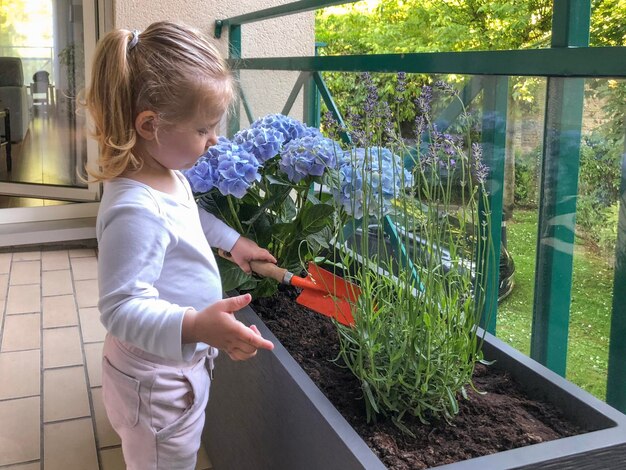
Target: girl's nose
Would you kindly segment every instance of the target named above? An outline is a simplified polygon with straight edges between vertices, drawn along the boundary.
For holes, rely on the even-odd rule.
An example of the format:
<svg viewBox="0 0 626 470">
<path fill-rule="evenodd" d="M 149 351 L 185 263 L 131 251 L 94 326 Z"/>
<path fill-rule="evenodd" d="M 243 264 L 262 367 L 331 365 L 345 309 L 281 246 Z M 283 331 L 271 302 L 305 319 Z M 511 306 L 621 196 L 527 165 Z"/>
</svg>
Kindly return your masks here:
<svg viewBox="0 0 626 470">
<path fill-rule="evenodd" d="M 214 133 L 210 133 L 208 138 L 205 144 L 205 151 L 210 147 L 216 144 L 217 144 L 218 140 L 217 135 Z"/>
</svg>

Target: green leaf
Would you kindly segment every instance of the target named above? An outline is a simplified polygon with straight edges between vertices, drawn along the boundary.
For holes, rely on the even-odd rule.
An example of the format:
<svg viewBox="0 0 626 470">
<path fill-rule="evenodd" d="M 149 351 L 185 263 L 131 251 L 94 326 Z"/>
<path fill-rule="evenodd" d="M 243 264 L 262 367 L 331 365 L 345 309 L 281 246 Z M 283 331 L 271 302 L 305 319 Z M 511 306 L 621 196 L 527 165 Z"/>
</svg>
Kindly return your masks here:
<svg viewBox="0 0 626 470">
<path fill-rule="evenodd" d="M 293 233 L 294 229 L 294 225 L 291 223 L 276 223 L 271 228 L 271 232 L 274 237 L 283 242 Z"/>
<path fill-rule="evenodd" d="M 274 280 L 269 278 L 263 278 L 258 281 L 254 291 L 251 293 L 254 298 L 266 297 L 270 297 L 276 292 L 278 287 L 278 283 Z"/>
<path fill-rule="evenodd" d="M 271 184 L 275 185 L 288 186 L 291 188 L 292 184 L 289 182 L 271 175 L 265 174 L 264 173 L 264 178 L 268 180 Z"/>
<path fill-rule="evenodd" d="M 306 238 L 308 235 L 316 233 L 327 227 L 329 227 L 331 223 L 331 216 L 335 210 L 333 206 L 325 204 L 317 204 L 313 205 L 307 205 L 301 212 L 297 229 L 299 234 L 302 238 Z"/>
<path fill-rule="evenodd" d="M 332 236 L 332 232 L 331 228 L 327 226 L 320 231 L 316 233 L 310 235 L 306 237 L 306 240 L 309 245 L 310 251 L 314 253 L 318 253 L 321 248 L 329 248 L 329 241 Z"/>
<path fill-rule="evenodd" d="M 259 206 L 254 205 L 254 210 L 251 214 L 247 215 L 247 219 L 242 222 L 246 224 L 252 224 L 261 216 L 267 213 L 268 209 L 280 209 L 284 204 L 284 200 L 289 198 L 290 187 L 282 187 L 270 186 L 269 192 L 270 196 Z"/>
<path fill-rule="evenodd" d="M 222 283 L 222 287 L 225 292 L 236 289 L 238 289 L 251 279 L 251 276 L 247 274 L 239 268 L 239 266 L 232 262 L 224 259 L 220 257 L 216 257 L 216 261 L 219 269 Z"/>
<path fill-rule="evenodd" d="M 207 193 L 206 193 L 197 199 L 198 204 L 201 208 L 221 219 L 228 222 L 227 214 L 229 214 L 228 204 L 225 196 L 224 196 L 216 189 L 214 189 Z"/>
<path fill-rule="evenodd" d="M 362 381 L 361 385 L 366 397 L 368 402 L 372 408 L 376 413 L 380 413 L 375 399 L 370 387 L 369 383 L 365 381 Z"/>
</svg>

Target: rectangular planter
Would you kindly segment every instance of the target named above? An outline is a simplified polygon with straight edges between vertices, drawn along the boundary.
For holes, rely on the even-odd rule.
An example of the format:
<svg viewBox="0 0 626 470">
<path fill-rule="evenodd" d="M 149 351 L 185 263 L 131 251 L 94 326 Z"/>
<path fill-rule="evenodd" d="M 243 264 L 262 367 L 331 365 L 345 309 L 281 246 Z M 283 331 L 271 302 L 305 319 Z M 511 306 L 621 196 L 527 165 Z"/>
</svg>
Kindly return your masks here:
<svg viewBox="0 0 626 470">
<path fill-rule="evenodd" d="M 275 343 L 274 352 L 260 351 L 254 359 L 242 362 L 232 362 L 224 353 L 218 357 L 207 412 L 203 443 L 216 470 L 344 470 L 361 469 L 374 470 L 386 468 L 382 463 L 279 342 L 251 308 L 247 307 L 236 314 L 243 323 L 256 325 L 264 336 Z M 442 470 L 569 469 L 626 469 L 626 416 L 487 333 L 483 349 L 486 360 L 496 360 L 494 367 L 506 370 L 524 388 L 529 397 L 552 403 L 572 421 L 595 431 L 437 467 Z"/>
</svg>

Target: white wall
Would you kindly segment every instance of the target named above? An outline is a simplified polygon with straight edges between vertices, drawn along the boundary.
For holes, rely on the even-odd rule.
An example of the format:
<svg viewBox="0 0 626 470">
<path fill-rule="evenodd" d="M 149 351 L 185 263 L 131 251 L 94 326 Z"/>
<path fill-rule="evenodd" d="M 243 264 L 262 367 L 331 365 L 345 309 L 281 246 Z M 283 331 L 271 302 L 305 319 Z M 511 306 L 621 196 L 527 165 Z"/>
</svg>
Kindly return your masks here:
<svg viewBox="0 0 626 470">
<path fill-rule="evenodd" d="M 114 4 L 114 27 L 143 30 L 152 22 L 163 20 L 179 21 L 196 28 L 213 38 L 215 20 L 231 17 L 290 2 L 290 0 L 177 0 L 153 0 L 149 1 L 117 0 Z M 314 11 L 282 17 L 258 23 L 242 25 L 242 57 L 310 56 L 314 54 Z M 298 76 L 298 72 L 252 71 L 242 71 L 240 81 L 255 118 L 267 114 L 281 111 Z M 220 39 L 213 39 L 219 49 L 226 57 L 228 51 L 227 27 Z M 302 119 L 302 92 L 290 115 Z M 248 123 L 242 108 L 242 127 L 246 127 Z"/>
</svg>

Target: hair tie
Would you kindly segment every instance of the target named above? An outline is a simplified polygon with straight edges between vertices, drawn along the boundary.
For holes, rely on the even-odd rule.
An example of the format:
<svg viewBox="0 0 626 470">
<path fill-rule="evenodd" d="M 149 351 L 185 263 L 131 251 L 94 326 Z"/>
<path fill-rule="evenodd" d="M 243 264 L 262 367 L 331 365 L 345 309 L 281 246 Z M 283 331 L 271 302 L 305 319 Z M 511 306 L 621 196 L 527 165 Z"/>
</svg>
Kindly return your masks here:
<svg viewBox="0 0 626 470">
<path fill-rule="evenodd" d="M 127 49 L 129 51 L 134 48 L 137 44 L 139 40 L 139 33 L 136 29 L 132 31 L 132 37 L 128 44 Z"/>
</svg>

